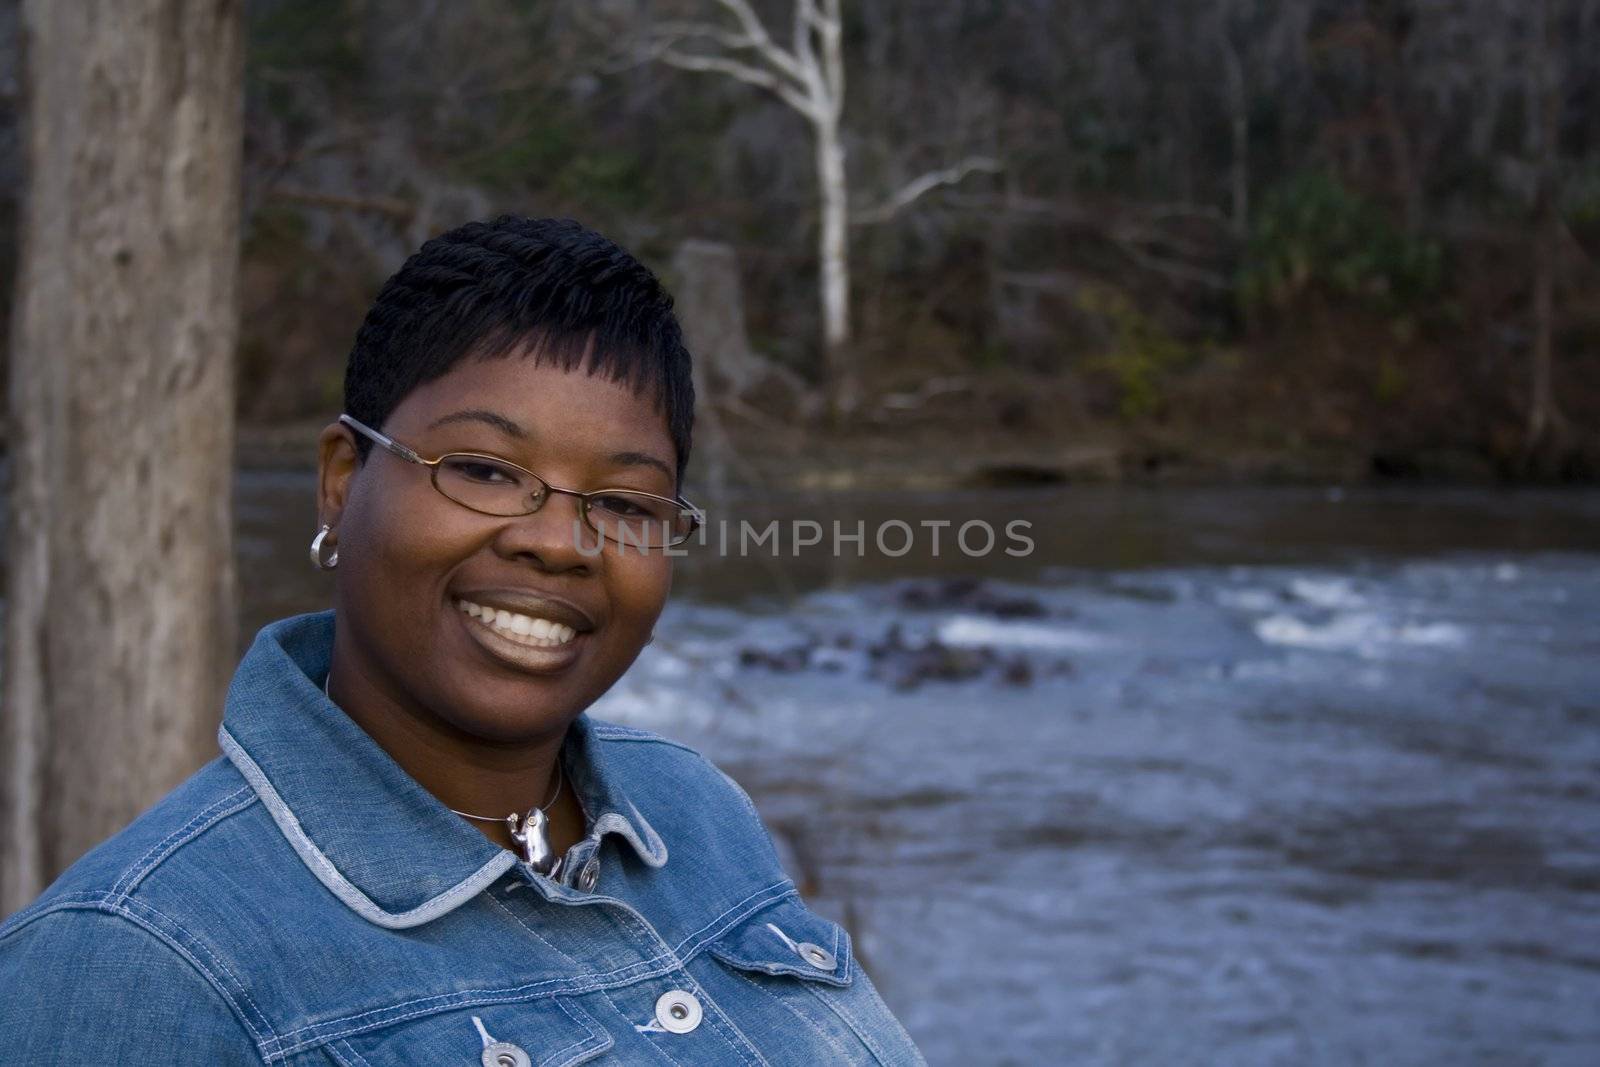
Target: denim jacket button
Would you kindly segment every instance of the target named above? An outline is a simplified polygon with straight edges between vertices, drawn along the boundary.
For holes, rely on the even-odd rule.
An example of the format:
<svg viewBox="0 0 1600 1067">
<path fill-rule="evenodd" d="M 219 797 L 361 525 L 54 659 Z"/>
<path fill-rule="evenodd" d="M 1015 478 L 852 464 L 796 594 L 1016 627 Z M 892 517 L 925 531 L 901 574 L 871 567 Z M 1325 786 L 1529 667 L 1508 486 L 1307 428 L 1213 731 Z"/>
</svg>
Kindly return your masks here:
<svg viewBox="0 0 1600 1067">
<path fill-rule="evenodd" d="M 665 1030 L 678 1034 L 686 1034 L 696 1029 L 702 1020 L 703 1012 L 701 1004 L 693 994 L 683 990 L 673 990 L 661 995 L 655 1005 L 656 1019 Z"/>
<path fill-rule="evenodd" d="M 820 970 L 831 971 L 837 967 L 837 960 L 832 953 L 818 945 L 808 942 L 803 942 L 795 946 L 797 952 L 809 963 Z"/>
<path fill-rule="evenodd" d="M 501 1041 L 489 1045 L 484 1048 L 481 1055 L 481 1064 L 485 1067 L 531 1067 L 531 1060 L 527 1052 L 516 1044 Z"/>
<path fill-rule="evenodd" d="M 585 891 L 590 891 L 594 889 L 597 883 L 598 874 L 597 867 L 592 864 L 583 869 L 578 878 L 578 884 L 581 889 Z"/>
</svg>

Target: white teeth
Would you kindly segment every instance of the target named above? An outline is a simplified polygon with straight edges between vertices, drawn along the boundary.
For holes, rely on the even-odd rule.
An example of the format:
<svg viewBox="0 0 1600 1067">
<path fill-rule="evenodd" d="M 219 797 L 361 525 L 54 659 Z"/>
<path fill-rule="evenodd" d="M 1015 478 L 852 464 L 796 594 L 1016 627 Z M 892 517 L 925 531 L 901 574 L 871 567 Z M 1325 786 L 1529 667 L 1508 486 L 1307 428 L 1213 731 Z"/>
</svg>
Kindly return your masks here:
<svg viewBox="0 0 1600 1067">
<path fill-rule="evenodd" d="M 459 599 L 458 606 L 469 615 L 482 620 L 503 636 L 522 644 L 539 647 L 555 647 L 571 641 L 576 635 L 576 630 L 569 626 L 546 619 L 530 617 L 502 609 L 495 609 Z"/>
</svg>

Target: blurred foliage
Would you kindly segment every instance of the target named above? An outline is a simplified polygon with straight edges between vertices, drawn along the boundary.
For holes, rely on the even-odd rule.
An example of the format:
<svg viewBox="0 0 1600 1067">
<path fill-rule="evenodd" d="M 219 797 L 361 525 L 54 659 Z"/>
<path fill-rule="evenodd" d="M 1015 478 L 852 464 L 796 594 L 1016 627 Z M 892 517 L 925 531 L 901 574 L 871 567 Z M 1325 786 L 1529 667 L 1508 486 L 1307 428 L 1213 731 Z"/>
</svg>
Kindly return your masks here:
<svg viewBox="0 0 1600 1067">
<path fill-rule="evenodd" d="M 1298 417 L 1282 396 L 1317 393 L 1307 411 L 1328 412 L 1326 436 L 1357 438 L 1408 421 L 1418 435 L 1486 437 L 1519 414 L 1528 377 L 1532 198 L 1540 139 L 1529 129 L 1534 5 L 1408 0 L 1223 0 L 1199 5 L 1143 0 L 846 0 L 846 144 L 853 202 L 878 205 L 913 178 L 974 154 L 1003 159 L 1006 170 L 932 192 L 888 221 L 850 229 L 857 352 L 868 397 L 940 373 L 1045 381 L 1062 396 L 1111 395 L 1080 409 L 1135 420 L 1219 419 L 1262 426 Z M 739 257 L 747 335 L 759 354 L 818 380 L 817 183 L 808 125 L 768 92 L 715 75 L 686 73 L 627 57 L 628 31 L 656 20 L 717 18 L 714 0 L 450 0 L 246 0 L 246 281 L 241 404 L 252 419 L 320 414 L 374 288 L 423 238 L 472 217 L 504 211 L 577 217 L 613 236 L 659 270 L 689 237 L 729 242 Z M 1600 7 L 1577 0 L 1552 0 L 1554 71 L 1562 90 L 1557 163 L 1562 214 L 1571 230 L 1557 284 L 1556 377 L 1573 422 L 1600 423 L 1600 374 L 1583 352 L 1600 324 L 1600 108 L 1596 108 Z M 17 173 L 18 140 L 0 99 L 0 177 Z M 789 0 L 760 0 L 776 40 L 788 40 Z"/>
<path fill-rule="evenodd" d="M 1133 298 L 1127 294 L 1107 287 L 1091 287 L 1079 294 L 1077 303 L 1082 311 L 1105 324 L 1109 335 L 1108 347 L 1087 361 L 1088 369 L 1108 375 L 1118 389 L 1117 410 L 1124 419 L 1136 419 L 1162 413 L 1166 405 L 1166 387 L 1173 374 L 1195 363 L 1200 351 L 1173 336 L 1152 317 L 1141 310 Z"/>
<path fill-rule="evenodd" d="M 1444 280 L 1444 251 L 1440 242 L 1405 233 L 1377 206 L 1352 192 L 1334 176 L 1321 171 L 1298 175 L 1268 193 L 1253 221 L 1239 280 L 1239 297 L 1248 310 L 1286 307 L 1308 292 L 1320 290 L 1358 299 L 1381 311 L 1405 310 L 1437 294 Z"/>
<path fill-rule="evenodd" d="M 277 3 L 251 5 L 248 59 L 258 70 L 300 68 L 316 70 L 333 81 L 349 86 L 357 85 L 363 70 L 364 53 L 358 5 L 322 0 L 283 0 Z"/>
<path fill-rule="evenodd" d="M 1573 169 L 1564 184 L 1562 203 L 1562 213 L 1570 225 L 1586 228 L 1600 227 L 1600 159 L 1584 161 Z"/>
<path fill-rule="evenodd" d="M 276 3 L 251 5 L 248 25 L 247 80 L 255 89 L 263 106 L 291 127 L 299 137 L 316 134 L 322 115 L 305 98 L 303 82 L 298 83 L 288 72 L 307 71 L 335 92 L 355 94 L 363 77 L 365 56 L 357 6 L 349 3 L 329 3 L 324 0 L 282 0 Z"/>
</svg>

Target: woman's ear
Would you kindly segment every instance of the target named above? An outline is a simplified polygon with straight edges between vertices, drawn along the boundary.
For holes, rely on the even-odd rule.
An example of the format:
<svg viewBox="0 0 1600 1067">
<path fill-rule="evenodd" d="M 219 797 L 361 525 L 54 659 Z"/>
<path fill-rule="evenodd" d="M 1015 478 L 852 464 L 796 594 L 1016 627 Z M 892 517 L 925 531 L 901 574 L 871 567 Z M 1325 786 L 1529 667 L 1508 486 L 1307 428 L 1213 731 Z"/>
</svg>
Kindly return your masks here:
<svg viewBox="0 0 1600 1067">
<path fill-rule="evenodd" d="M 337 527 L 346 505 L 351 480 L 360 469 L 361 463 L 353 433 L 336 420 L 321 431 L 318 440 L 317 520 L 319 525 Z"/>
</svg>

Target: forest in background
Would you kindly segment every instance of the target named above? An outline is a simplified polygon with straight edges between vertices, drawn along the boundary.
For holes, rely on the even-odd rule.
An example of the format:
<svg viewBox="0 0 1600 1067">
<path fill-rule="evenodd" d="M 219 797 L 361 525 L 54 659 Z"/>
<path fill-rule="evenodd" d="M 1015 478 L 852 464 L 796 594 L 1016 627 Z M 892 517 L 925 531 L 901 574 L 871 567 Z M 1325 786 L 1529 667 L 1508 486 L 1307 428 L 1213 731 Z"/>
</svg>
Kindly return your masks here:
<svg viewBox="0 0 1600 1067">
<path fill-rule="evenodd" d="M 658 28 L 729 20 L 716 1 L 256 0 L 248 5 L 239 417 L 246 442 L 327 418 L 338 404 L 345 354 L 376 287 L 422 239 L 463 220 L 504 211 L 577 217 L 609 234 L 661 272 L 682 295 L 706 288 L 684 246 L 730 248 L 743 312 L 722 330 L 737 367 L 704 391 L 735 455 L 843 467 L 920 462 L 998 481 L 1143 476 L 1594 480 L 1600 465 L 1600 1 L 1555 0 L 847 0 L 840 6 L 845 88 L 840 127 L 850 185 L 851 360 L 860 398 L 835 426 L 824 410 L 817 240 L 819 194 L 808 123 L 777 95 L 716 73 L 673 70 L 640 46 Z M 7 0 L 0 96 L 0 284 L 11 290 L 19 187 L 15 11 Z M 893 209 L 906 183 L 971 157 L 997 161 Z M 787 40 L 791 0 L 751 3 L 778 41 Z M 734 290 L 714 279 L 694 315 L 726 305 Z"/>
</svg>

